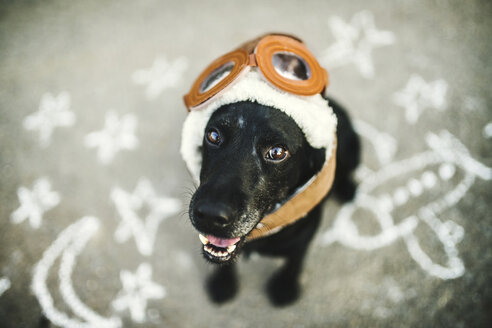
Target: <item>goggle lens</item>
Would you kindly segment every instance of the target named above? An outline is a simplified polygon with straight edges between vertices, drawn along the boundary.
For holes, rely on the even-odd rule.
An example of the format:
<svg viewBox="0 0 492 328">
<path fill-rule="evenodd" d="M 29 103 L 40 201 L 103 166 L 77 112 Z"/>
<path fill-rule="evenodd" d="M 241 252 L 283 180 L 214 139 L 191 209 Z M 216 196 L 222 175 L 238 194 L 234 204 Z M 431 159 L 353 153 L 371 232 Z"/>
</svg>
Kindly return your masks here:
<svg viewBox="0 0 492 328">
<path fill-rule="evenodd" d="M 297 55 L 291 52 L 277 52 L 273 54 L 272 59 L 273 66 L 276 72 L 283 77 L 291 80 L 304 81 L 310 79 L 311 75 L 311 70 L 309 66 L 304 59 Z"/>
<path fill-rule="evenodd" d="M 210 90 L 228 76 L 234 68 L 235 64 L 232 60 L 220 66 L 207 76 L 204 80 L 200 85 L 199 92 L 202 94 Z"/>
</svg>

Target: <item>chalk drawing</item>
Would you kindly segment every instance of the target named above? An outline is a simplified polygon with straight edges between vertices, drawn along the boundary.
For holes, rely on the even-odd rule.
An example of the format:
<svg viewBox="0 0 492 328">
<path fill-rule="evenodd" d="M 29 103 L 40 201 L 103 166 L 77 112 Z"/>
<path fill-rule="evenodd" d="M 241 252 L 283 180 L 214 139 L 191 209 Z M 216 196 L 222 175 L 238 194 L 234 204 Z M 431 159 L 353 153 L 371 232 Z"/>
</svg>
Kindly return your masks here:
<svg viewBox="0 0 492 328">
<path fill-rule="evenodd" d="M 32 284 L 32 289 L 41 306 L 43 312 L 48 319 L 56 325 L 69 328 L 76 327 L 106 327 L 110 328 L 115 327 L 121 327 L 121 320 L 117 317 L 105 318 L 95 312 L 82 302 L 73 289 L 71 278 L 76 258 L 81 252 L 91 237 L 96 233 L 99 228 L 99 222 L 96 218 L 87 216 L 74 223 L 61 232 L 57 238 L 48 248 L 44 253 L 41 260 L 35 265 Z M 61 257 L 59 270 L 60 290 L 62 297 L 66 304 L 77 318 L 69 317 L 66 313 L 62 312 L 55 307 L 53 299 L 47 285 L 48 272 L 56 260 Z"/>
<path fill-rule="evenodd" d="M 140 323 L 144 322 L 146 319 L 145 311 L 147 306 L 147 301 L 150 299 L 162 299 L 167 295 L 164 287 L 152 281 L 152 267 L 147 263 L 141 263 L 135 274 L 131 272 L 123 270 L 119 273 L 123 288 L 117 297 L 112 303 L 113 307 L 118 311 L 129 310 L 133 321 Z"/>
<path fill-rule="evenodd" d="M 373 250 L 390 245 L 401 237 L 405 242 L 410 255 L 427 273 L 442 279 L 451 279 L 459 277 L 464 273 L 465 269 L 456 246 L 464 236 L 464 228 L 451 220 L 440 220 L 439 215 L 462 199 L 477 177 L 487 181 L 492 180 L 492 169 L 473 159 L 464 145 L 448 131 L 444 130 L 437 134 L 429 133 L 425 139 L 430 149 L 405 160 L 393 162 L 384 166 L 378 171 L 368 174 L 359 185 L 357 194 L 354 202 L 344 205 L 338 213 L 332 227 L 321 236 L 321 244 L 328 245 L 337 242 L 347 247 L 362 250 Z M 449 179 L 454 175 L 457 168 L 463 169 L 464 175 L 462 179 L 452 190 L 447 190 L 445 195 L 422 206 L 416 213 L 405 218 L 397 225 L 392 214 L 414 197 L 421 195 L 425 190 L 435 187 L 438 182 Z M 420 224 L 425 224 L 436 236 L 442 245 L 448 262 L 444 265 L 434 263 L 430 256 L 425 253 L 420 244 L 415 229 Z M 374 235 L 361 235 L 356 224 L 353 220 L 354 212 L 359 209 L 374 213 L 373 217 L 381 228 L 381 233 Z M 393 193 L 385 194 L 378 194 L 374 191 L 377 187 L 382 186 L 396 180 L 403 175 L 413 173 L 418 175 L 413 177 L 402 186 L 396 188 Z M 433 172 L 430 167 L 440 165 L 437 174 Z"/>
<path fill-rule="evenodd" d="M 166 89 L 176 86 L 180 80 L 183 72 L 188 68 L 188 59 L 181 57 L 171 62 L 163 57 L 159 57 L 154 60 L 151 68 L 144 70 L 137 70 L 132 76 L 133 81 L 137 84 L 146 86 L 145 94 L 148 99 L 151 100 L 156 98 Z"/>
<path fill-rule="evenodd" d="M 412 124 L 416 123 L 422 112 L 428 108 L 434 108 L 440 111 L 444 111 L 446 108 L 446 95 L 448 86 L 445 80 L 439 79 L 432 82 L 427 82 L 420 76 L 416 75 L 412 75 L 404 88 L 393 95 L 393 101 L 398 105 L 405 109 L 405 116 L 408 122 Z"/>
<path fill-rule="evenodd" d="M 372 59 L 372 52 L 375 48 L 392 44 L 396 41 L 393 32 L 379 30 L 375 27 L 373 14 L 368 11 L 362 11 L 355 14 L 352 18 L 350 23 L 346 23 L 342 18 L 333 15 L 329 20 L 329 26 L 336 40 L 336 42 L 324 51 L 320 57 L 320 62 L 329 68 L 333 68 L 349 64 L 354 64 L 357 68 L 362 76 L 366 78 L 374 78 L 374 65 Z"/>
<path fill-rule="evenodd" d="M 488 139 L 492 138 L 492 122 L 487 123 L 483 129 L 483 134 L 484 138 Z"/>
<path fill-rule="evenodd" d="M 62 92 L 58 96 L 54 96 L 50 93 L 46 93 L 42 96 L 38 111 L 26 117 L 23 121 L 23 127 L 27 130 L 39 130 L 39 140 L 42 147 L 47 147 L 50 143 L 54 128 L 58 126 L 63 127 L 72 126 L 75 121 L 75 117 L 74 113 L 70 111 L 70 95 L 66 92 Z"/>
<path fill-rule="evenodd" d="M 102 130 L 89 133 L 85 138 L 85 145 L 90 148 L 98 148 L 98 157 L 100 162 L 104 165 L 109 164 L 113 159 L 117 152 L 124 149 L 127 150 L 135 149 L 139 143 L 134 133 L 137 125 L 137 118 L 131 114 L 126 114 L 119 118 L 117 113 L 113 111 L 108 111 L 105 116 L 105 126 Z"/>
<path fill-rule="evenodd" d="M 20 204 L 20 206 L 11 214 L 10 219 L 12 223 L 18 224 L 28 219 L 32 228 L 36 229 L 40 227 L 42 223 L 42 218 L 44 213 L 58 205 L 60 201 L 60 194 L 51 190 L 51 184 L 49 180 L 43 177 L 36 180 L 34 183 L 32 191 L 22 186 L 18 188 L 17 193 Z"/>
<path fill-rule="evenodd" d="M 11 283 L 9 279 L 6 277 L 4 277 L 0 279 L 0 296 L 1 296 L 11 287 Z"/>
<path fill-rule="evenodd" d="M 161 221 L 177 213 L 181 208 L 181 202 L 177 199 L 157 196 L 150 182 L 145 178 L 141 178 L 138 182 L 136 188 L 131 194 L 117 187 L 112 188 L 111 197 L 121 218 L 121 221 L 114 234 L 115 240 L 121 243 L 125 242 L 133 236 L 136 242 L 137 248 L 142 255 L 151 255 L 153 251 L 153 247 L 157 232 Z M 146 206 L 149 211 L 144 220 L 140 218 L 138 212 L 143 210 Z"/>
<path fill-rule="evenodd" d="M 390 162 L 393 158 L 396 152 L 397 148 L 397 144 L 396 140 L 392 136 L 387 133 L 382 132 L 369 124 L 361 120 L 354 120 L 353 122 L 356 132 L 360 135 L 367 139 L 372 144 L 375 151 L 378 159 L 381 164 L 386 164 Z"/>
</svg>

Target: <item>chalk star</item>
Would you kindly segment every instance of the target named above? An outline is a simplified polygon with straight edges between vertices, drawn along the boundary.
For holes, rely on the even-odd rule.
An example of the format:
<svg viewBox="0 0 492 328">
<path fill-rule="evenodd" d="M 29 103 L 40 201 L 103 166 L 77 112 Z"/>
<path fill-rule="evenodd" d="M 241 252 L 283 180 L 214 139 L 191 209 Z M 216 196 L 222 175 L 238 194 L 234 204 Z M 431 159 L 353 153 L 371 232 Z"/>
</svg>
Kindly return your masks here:
<svg viewBox="0 0 492 328">
<path fill-rule="evenodd" d="M 40 178 L 34 182 L 32 191 L 24 187 L 18 188 L 17 193 L 21 205 L 10 215 L 11 222 L 18 224 L 29 218 L 30 227 L 37 229 L 41 226 L 43 213 L 55 207 L 60 201 L 60 197 L 58 193 L 54 191 L 51 191 L 51 185 L 47 178 Z"/>
<path fill-rule="evenodd" d="M 117 297 L 112 303 L 113 307 L 118 311 L 129 310 L 132 318 L 135 322 L 141 323 L 145 321 L 146 317 L 145 312 L 147 305 L 147 301 L 150 299 L 161 299 L 165 297 L 166 292 L 164 287 L 152 281 L 152 267 L 147 263 L 141 263 L 135 274 L 123 269 L 120 273 L 120 277 L 123 287 Z"/>
<path fill-rule="evenodd" d="M 120 119 L 114 111 L 106 112 L 105 119 L 105 126 L 102 130 L 89 133 L 85 138 L 85 145 L 90 148 L 98 148 L 98 158 L 103 165 L 109 164 L 113 159 L 117 152 L 124 149 L 129 150 L 136 148 L 138 144 L 138 140 L 134 134 L 137 124 L 137 118 L 131 114 L 125 114 Z"/>
<path fill-rule="evenodd" d="M 374 67 L 371 54 L 374 48 L 392 44 L 396 41 L 393 32 L 377 30 L 374 24 L 373 14 L 367 11 L 362 11 L 354 15 L 350 23 L 344 22 L 340 17 L 334 16 L 329 19 L 329 26 L 336 40 L 335 44 L 329 47 L 320 58 L 320 62 L 324 63 L 328 68 L 332 68 L 345 65 L 352 63 L 357 67 L 363 77 L 370 78 L 374 78 Z"/>
<path fill-rule="evenodd" d="M 136 241 L 137 248 L 142 255 L 151 255 L 153 251 L 153 247 L 157 231 L 161 221 L 178 212 L 181 207 L 181 202 L 176 199 L 157 196 L 150 182 L 146 178 L 141 178 L 138 183 L 133 193 L 131 194 L 117 187 L 113 188 L 111 195 L 113 201 L 121 218 L 121 221 L 115 232 L 115 239 L 121 243 L 126 242 L 132 235 Z M 148 215 L 145 218 L 145 222 L 138 216 L 137 212 L 142 210 L 145 204 L 149 209 Z"/>
<path fill-rule="evenodd" d="M 398 105 L 405 108 L 405 115 L 408 122 L 412 124 L 416 123 L 422 112 L 427 108 L 434 108 L 441 111 L 446 110 L 446 101 L 447 83 L 441 79 L 428 83 L 420 76 L 416 75 L 412 75 L 404 88 L 393 95 L 393 101 Z"/>
<path fill-rule="evenodd" d="M 41 147 L 46 147 L 50 144 L 53 131 L 56 126 L 69 126 L 73 125 L 75 121 L 75 114 L 69 110 L 70 106 L 70 95 L 66 92 L 62 92 L 56 97 L 49 93 L 47 93 L 42 96 L 38 111 L 26 117 L 23 122 L 24 128 L 28 130 L 39 130 L 40 141 Z"/>
<path fill-rule="evenodd" d="M 154 60 L 151 68 L 144 70 L 137 70 L 132 77 L 133 81 L 137 84 L 146 85 L 146 95 L 148 99 L 154 99 L 160 95 L 163 90 L 175 86 L 181 78 L 183 72 L 187 69 L 188 65 L 186 58 L 180 57 L 171 63 L 163 57 L 159 57 Z"/>
<path fill-rule="evenodd" d="M 488 139 L 492 138 L 492 122 L 489 122 L 484 126 L 482 134 L 483 134 L 484 138 Z"/>
<path fill-rule="evenodd" d="M 0 279 L 0 296 L 2 296 L 4 292 L 5 292 L 11 287 L 11 283 L 9 279 L 6 277 L 4 277 Z"/>
</svg>

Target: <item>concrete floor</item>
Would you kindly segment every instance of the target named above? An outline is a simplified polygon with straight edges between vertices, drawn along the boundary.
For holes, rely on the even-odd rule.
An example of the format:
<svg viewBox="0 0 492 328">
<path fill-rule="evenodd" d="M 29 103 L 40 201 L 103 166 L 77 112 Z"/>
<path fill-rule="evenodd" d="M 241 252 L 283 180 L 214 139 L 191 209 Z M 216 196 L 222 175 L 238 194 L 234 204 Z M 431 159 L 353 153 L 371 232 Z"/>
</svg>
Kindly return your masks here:
<svg viewBox="0 0 492 328">
<path fill-rule="evenodd" d="M 490 327 L 492 302 L 492 188 L 492 95 L 490 91 L 492 72 L 492 7 L 489 1 L 256 1 L 142 1 L 112 1 L 1 1 L 0 19 L 0 327 Z M 357 174 L 360 187 L 356 201 L 344 206 L 330 200 L 325 206 L 323 224 L 309 252 L 302 277 L 303 295 L 299 302 L 284 309 L 271 308 L 263 291 L 267 279 L 282 261 L 256 257 L 239 261 L 241 289 L 237 298 L 219 308 L 209 302 L 203 290 L 203 281 L 212 268 L 200 256 L 198 239 L 185 212 L 193 184 L 179 155 L 181 126 L 186 114 L 182 98 L 201 69 L 212 60 L 244 41 L 268 31 L 283 31 L 300 36 L 330 72 L 329 93 L 348 108 L 364 141 L 363 164 Z"/>
</svg>

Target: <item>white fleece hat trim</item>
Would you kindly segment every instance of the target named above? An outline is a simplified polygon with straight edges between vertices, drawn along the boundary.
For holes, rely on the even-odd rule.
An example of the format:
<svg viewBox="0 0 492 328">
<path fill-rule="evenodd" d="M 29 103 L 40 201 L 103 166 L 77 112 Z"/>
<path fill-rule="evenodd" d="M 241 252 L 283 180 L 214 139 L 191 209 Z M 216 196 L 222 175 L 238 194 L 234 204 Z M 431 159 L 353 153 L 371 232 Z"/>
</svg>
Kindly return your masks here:
<svg viewBox="0 0 492 328">
<path fill-rule="evenodd" d="M 326 148 L 326 161 L 331 155 L 333 147 L 337 123 L 337 119 L 327 101 L 319 94 L 311 96 L 299 96 L 284 92 L 272 86 L 253 68 L 222 93 L 216 96 L 211 103 L 198 110 L 191 110 L 184 122 L 182 133 L 181 154 L 195 182 L 199 184 L 202 159 L 200 148 L 202 145 L 206 126 L 213 113 L 222 106 L 243 101 L 254 101 L 262 105 L 273 107 L 283 112 L 292 118 L 305 134 L 307 140 L 313 148 Z"/>
</svg>

